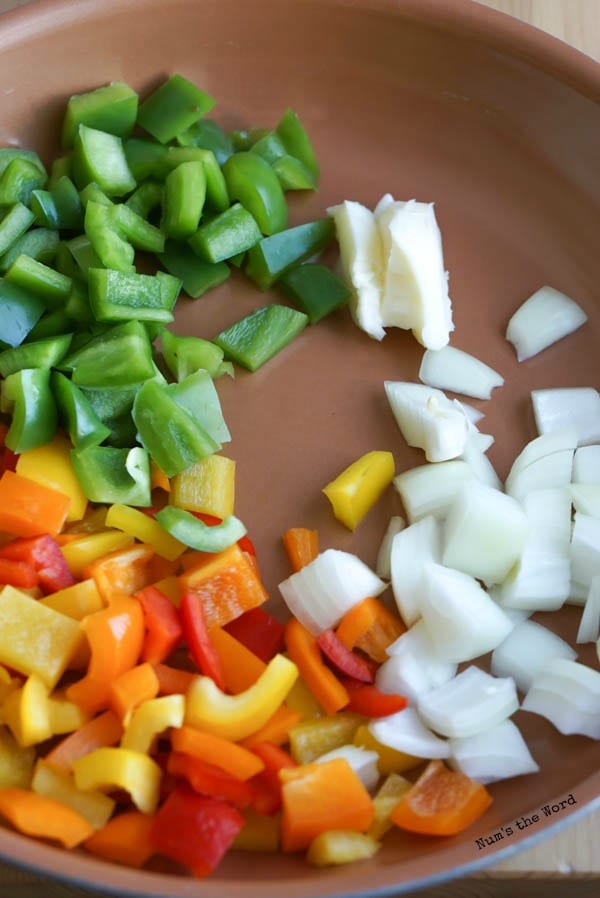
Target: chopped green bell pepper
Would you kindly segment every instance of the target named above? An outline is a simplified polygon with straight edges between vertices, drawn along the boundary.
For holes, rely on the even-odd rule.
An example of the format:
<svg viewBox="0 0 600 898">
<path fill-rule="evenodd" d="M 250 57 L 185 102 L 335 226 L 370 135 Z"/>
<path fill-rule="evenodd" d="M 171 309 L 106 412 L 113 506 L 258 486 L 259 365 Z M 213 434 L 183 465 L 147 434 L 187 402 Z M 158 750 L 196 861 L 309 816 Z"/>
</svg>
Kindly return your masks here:
<svg viewBox="0 0 600 898">
<path fill-rule="evenodd" d="M 17 454 L 44 445 L 52 440 L 57 430 L 57 415 L 56 406 L 50 386 L 50 369 L 46 368 L 21 369 L 2 380 L 0 410 L 11 415 L 11 423 L 5 438 L 5 445 Z"/>
<path fill-rule="evenodd" d="M 84 207 L 77 188 L 69 176 L 63 175 L 49 190 L 55 206 L 58 218 L 58 228 L 62 230 L 79 230 L 83 227 L 84 215 Z"/>
<path fill-rule="evenodd" d="M 153 377 L 155 373 L 152 356 L 152 347 L 146 331 L 142 323 L 134 319 L 122 324 L 115 325 L 92 339 L 80 349 L 62 361 L 59 367 L 64 371 L 72 371 L 72 379 L 76 385 L 102 388 L 132 386 Z"/>
<path fill-rule="evenodd" d="M 203 118 L 177 136 L 177 142 L 182 146 L 193 146 L 212 151 L 221 166 L 235 151 L 231 138 L 214 120 Z"/>
<path fill-rule="evenodd" d="M 72 327 L 72 320 L 68 317 L 63 309 L 58 309 L 43 315 L 29 333 L 27 338 L 27 342 L 32 341 L 44 340 L 53 337 L 63 335 Z"/>
<path fill-rule="evenodd" d="M 50 309 L 56 308 L 62 305 L 67 298 L 72 288 L 72 280 L 54 269 L 26 255 L 21 255 L 13 263 L 5 274 L 5 279 L 40 297 Z"/>
<path fill-rule="evenodd" d="M 6 253 L 11 247 L 28 229 L 35 219 L 35 215 L 28 207 L 21 203 L 16 203 L 6 209 L 0 222 L 0 255 Z"/>
<path fill-rule="evenodd" d="M 288 269 L 305 260 L 324 248 L 334 235 L 334 221 L 328 217 L 297 226 L 263 239 L 249 250 L 245 273 L 260 289 L 265 290 L 272 286 Z"/>
<path fill-rule="evenodd" d="M 47 186 L 50 191 L 60 178 L 66 175 L 70 177 L 71 171 L 71 153 L 58 157 L 54 159 L 51 165 L 50 175 L 48 179 Z"/>
<path fill-rule="evenodd" d="M 215 100 L 187 79 L 179 74 L 174 74 L 149 96 L 139 107 L 137 119 L 138 124 L 162 144 L 168 143 L 192 125 L 213 108 Z"/>
<path fill-rule="evenodd" d="M 230 157 L 222 168 L 230 198 L 239 201 L 255 218 L 262 233 L 266 235 L 272 235 L 284 229 L 287 225 L 288 211 L 284 194 L 276 174 L 266 160 L 251 151 L 237 153 Z"/>
<path fill-rule="evenodd" d="M 154 181 L 146 181 L 140 185 L 126 201 L 126 205 L 142 218 L 147 219 L 152 211 L 156 208 L 161 206 L 163 201 L 164 188 L 161 183 Z"/>
<path fill-rule="evenodd" d="M 113 206 L 108 215 L 108 219 L 113 221 L 115 230 L 126 238 L 134 248 L 144 251 L 158 253 L 164 250 L 165 237 L 161 230 L 147 221 L 126 204 L 118 203 Z"/>
<path fill-rule="evenodd" d="M 239 203 L 234 203 L 231 207 L 200 227 L 189 240 L 189 244 L 195 253 L 206 261 L 213 263 L 221 262 L 249 249 L 261 240 L 261 232 L 255 218 Z"/>
<path fill-rule="evenodd" d="M 135 397 L 142 384 L 136 384 L 130 387 L 105 389 L 97 388 L 81 388 L 81 391 L 95 414 L 101 422 L 110 432 L 105 441 L 111 446 L 121 448 L 134 445 L 136 438 L 136 428 L 132 418 L 132 410 Z"/>
<path fill-rule="evenodd" d="M 317 181 L 314 176 L 304 163 L 294 157 L 289 155 L 285 155 L 275 160 L 272 165 L 273 169 L 279 180 L 284 191 L 293 190 L 315 190 L 317 186 Z"/>
<path fill-rule="evenodd" d="M 135 189 L 136 182 L 128 166 L 121 138 L 103 131 L 92 128 L 82 124 L 79 128 L 75 140 L 72 168 L 75 181 L 81 189 L 91 182 L 95 182 L 109 197 L 121 196 Z"/>
<path fill-rule="evenodd" d="M 209 526 L 189 512 L 174 506 L 166 506 L 156 514 L 156 519 L 164 529 L 180 542 L 199 551 L 214 553 L 221 552 L 233 545 L 247 533 L 247 529 L 239 519 L 232 515 L 225 518 L 218 524 Z"/>
<path fill-rule="evenodd" d="M 18 157 L 12 160 L 0 177 L 0 206 L 5 206 L 20 202 L 29 206 L 32 192 L 43 187 L 47 179 L 45 173 L 40 170 L 37 165 L 21 157 Z"/>
<path fill-rule="evenodd" d="M 71 148 L 75 141 L 78 130 L 81 124 L 122 137 L 128 136 L 132 132 L 136 119 L 138 107 L 138 94 L 124 82 L 113 82 L 94 90 L 71 96 L 68 102 L 62 127 L 61 142 L 64 148 Z"/>
<path fill-rule="evenodd" d="M 189 161 L 180 164 L 170 172 L 165 181 L 162 229 L 170 237 L 182 240 L 194 234 L 198 227 L 206 198 L 206 180 L 205 167 L 201 161 Z"/>
<path fill-rule="evenodd" d="M 162 277 L 131 273 L 125 273 L 103 268 L 90 268 L 88 274 L 90 306 L 97 321 L 114 321 L 135 319 L 139 321 L 152 321 L 170 323 L 173 319 L 172 309 L 182 282 L 161 272 Z M 176 281 L 177 291 L 170 290 L 166 278 Z"/>
<path fill-rule="evenodd" d="M 45 310 L 45 305 L 41 298 L 23 289 L 0 278 L 0 338 L 2 342 L 12 347 L 19 346 L 26 338 L 32 329 L 38 322 Z"/>
<path fill-rule="evenodd" d="M 56 231 L 41 227 L 31 229 L 27 231 L 13 243 L 9 250 L 0 257 L 0 271 L 6 271 L 19 255 L 27 255 L 45 264 L 49 264 L 53 261 L 60 238 Z"/>
<path fill-rule="evenodd" d="M 307 315 L 282 305 L 273 304 L 260 308 L 223 331 L 215 338 L 215 342 L 224 350 L 226 356 L 251 371 L 255 371 L 282 349 L 303 330 L 308 322 Z"/>
<path fill-rule="evenodd" d="M 113 206 L 113 201 L 95 182 L 91 182 L 79 191 L 79 196 L 84 209 L 86 209 L 89 202 L 96 202 L 102 205 L 109 206 Z"/>
<path fill-rule="evenodd" d="M 206 370 L 212 378 L 218 378 L 223 372 L 224 351 L 214 343 L 199 337 L 178 336 L 166 329 L 161 332 L 161 352 L 167 366 L 173 377 L 179 382 L 200 369 Z"/>
<path fill-rule="evenodd" d="M 44 175 L 47 176 L 46 170 L 39 156 L 35 151 L 13 147 L 4 147 L 0 149 L 0 175 L 2 175 L 13 160 L 17 158 L 25 160 L 32 163 L 37 166 Z"/>
<path fill-rule="evenodd" d="M 142 447 L 126 448 L 121 449 L 110 447 L 92 445 L 85 448 L 72 450 L 71 457 L 74 469 L 80 484 L 85 494 L 90 501 L 108 504 L 122 504 L 147 507 L 151 504 L 151 489 L 150 466 L 147 452 Z"/>
<path fill-rule="evenodd" d="M 22 369 L 45 368 L 52 368 L 62 360 L 68 351 L 73 334 L 62 334 L 43 340 L 24 343 L 17 347 L 8 349 L 0 353 L 0 376 L 6 377 Z"/>
<path fill-rule="evenodd" d="M 137 182 L 142 182 L 151 176 L 160 179 L 165 177 L 169 169 L 166 160 L 169 148 L 150 139 L 144 138 L 129 138 L 123 140 L 123 145 L 127 163 L 132 174 Z"/>
<path fill-rule="evenodd" d="M 90 200 L 86 205 L 85 220 L 85 233 L 102 264 L 108 268 L 123 272 L 133 272 L 135 253 L 133 246 L 120 234 L 116 228 L 111 206 L 107 206 Z"/>
<path fill-rule="evenodd" d="M 110 436 L 111 431 L 99 418 L 83 392 L 64 375 L 58 371 L 54 371 L 51 376 L 51 386 L 58 410 L 59 419 L 75 448 L 83 449 L 91 445 L 98 445 Z"/>
<path fill-rule="evenodd" d="M 165 164 L 169 171 L 181 164 L 191 161 L 202 162 L 206 179 L 206 205 L 219 212 L 225 211 L 230 206 L 230 199 L 224 175 L 222 170 L 214 155 L 211 151 L 197 147 L 169 147 L 165 159 Z"/>
<path fill-rule="evenodd" d="M 300 160 L 309 170 L 317 181 L 319 177 L 319 167 L 312 143 L 299 117 L 292 109 L 288 108 L 284 113 L 275 131 L 282 141 L 288 154 Z"/>
<path fill-rule="evenodd" d="M 64 246 L 68 249 L 77 265 L 80 275 L 87 281 L 89 268 L 94 268 L 101 267 L 102 264 L 89 239 L 84 233 L 65 242 Z"/>
<path fill-rule="evenodd" d="M 176 384 L 167 385 L 167 390 L 170 396 L 195 419 L 214 442 L 220 444 L 231 440 L 230 432 L 224 419 L 218 394 L 211 376 L 207 370 L 199 369 Z"/>
<path fill-rule="evenodd" d="M 163 267 L 172 275 L 181 280 L 185 292 L 189 297 L 198 298 L 211 289 L 221 284 L 228 279 L 231 273 L 230 269 L 224 261 L 215 264 L 201 260 L 188 245 L 169 240 L 165 244 L 165 251 L 157 255 Z"/>
<path fill-rule="evenodd" d="M 278 285 L 292 298 L 294 302 L 308 317 L 311 324 L 315 324 L 334 310 L 344 304 L 350 295 L 350 291 L 346 284 L 326 266 L 315 263 L 306 263 L 288 270 L 278 281 Z"/>
</svg>

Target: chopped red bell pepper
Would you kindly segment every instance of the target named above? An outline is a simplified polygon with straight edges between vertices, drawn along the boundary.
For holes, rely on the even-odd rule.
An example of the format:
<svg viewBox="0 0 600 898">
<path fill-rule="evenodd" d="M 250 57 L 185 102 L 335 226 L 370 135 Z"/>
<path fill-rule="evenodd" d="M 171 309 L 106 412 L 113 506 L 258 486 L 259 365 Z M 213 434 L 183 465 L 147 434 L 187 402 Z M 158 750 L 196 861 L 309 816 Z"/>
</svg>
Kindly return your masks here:
<svg viewBox="0 0 600 898">
<path fill-rule="evenodd" d="M 225 690 L 225 681 L 220 658 L 210 638 L 203 607 L 200 597 L 191 590 L 187 590 L 183 593 L 179 606 L 179 612 L 184 638 L 192 658 L 200 671 L 207 676 L 211 677 L 220 689 Z"/>
<path fill-rule="evenodd" d="M 387 694 L 380 691 L 376 686 L 345 679 L 344 685 L 350 697 L 350 701 L 344 710 L 351 711 L 370 717 L 375 718 L 388 716 L 404 709 L 408 703 L 407 697 L 396 694 Z"/>
<path fill-rule="evenodd" d="M 220 800 L 200 795 L 187 786 L 180 785 L 171 793 L 155 815 L 151 833 L 151 841 L 157 852 L 189 868 L 196 877 L 204 877 L 216 868 L 231 845 L 244 824 L 244 818 L 237 809 Z"/>
<path fill-rule="evenodd" d="M 288 752 L 270 742 L 260 742 L 252 746 L 252 751 L 261 758 L 265 766 L 264 770 L 257 774 L 249 781 L 254 791 L 254 795 L 252 803 L 252 808 L 255 812 L 270 815 L 279 811 L 282 805 L 282 791 L 279 773 L 282 769 L 299 766 Z"/>
<path fill-rule="evenodd" d="M 320 634 L 316 639 L 319 647 L 326 657 L 340 672 L 353 679 L 366 683 L 374 683 L 374 669 L 367 659 L 346 648 L 334 631 L 330 629 Z"/>
<path fill-rule="evenodd" d="M 249 806 L 253 797 L 253 791 L 249 781 L 241 780 L 221 768 L 186 753 L 171 750 L 167 763 L 167 772 L 184 778 L 195 792 L 228 802 L 237 807 L 242 809 Z"/>
<path fill-rule="evenodd" d="M 232 621 L 225 625 L 224 629 L 266 663 L 284 648 L 284 625 L 261 607 L 255 607 L 245 612 Z"/>
<path fill-rule="evenodd" d="M 16 561 L 5 559 L 0 557 L 0 584 L 5 585 L 9 585 L 18 588 L 25 589 L 32 588 L 38 585 L 39 579 L 37 572 L 34 566 L 24 561 Z"/>
<path fill-rule="evenodd" d="M 183 630 L 177 610 L 169 598 L 157 588 L 153 586 L 148 586 L 135 595 L 141 605 L 144 616 L 145 634 L 141 657 L 142 661 L 146 661 L 152 664 L 158 664 L 167 659 L 177 646 L 183 636 Z"/>
<path fill-rule="evenodd" d="M 68 565 L 56 540 L 51 536 L 47 534 L 42 536 L 30 538 L 17 538 L 0 549 L 0 559 L 24 562 L 34 568 L 37 573 L 40 586 L 48 593 L 64 589 L 74 584 L 75 580 L 69 569 Z"/>
</svg>

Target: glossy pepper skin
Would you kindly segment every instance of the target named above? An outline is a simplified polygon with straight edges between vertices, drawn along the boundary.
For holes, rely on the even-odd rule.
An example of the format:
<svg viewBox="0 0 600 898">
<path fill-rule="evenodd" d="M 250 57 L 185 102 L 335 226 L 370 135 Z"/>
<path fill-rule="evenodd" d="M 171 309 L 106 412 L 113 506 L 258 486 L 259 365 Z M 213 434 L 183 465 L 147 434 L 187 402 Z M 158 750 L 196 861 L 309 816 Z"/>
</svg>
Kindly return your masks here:
<svg viewBox="0 0 600 898">
<path fill-rule="evenodd" d="M 267 161 L 257 154 L 245 151 L 233 154 L 225 163 L 223 169 L 228 191 L 232 200 L 237 200 L 254 218 L 263 234 L 272 235 L 284 229 L 287 225 L 288 215 L 287 203 L 280 182 Z"/>
<path fill-rule="evenodd" d="M 2 407 L 12 412 L 12 421 L 5 439 L 5 445 L 14 452 L 19 453 L 44 445 L 54 437 L 58 424 L 56 405 L 50 386 L 50 370 L 43 368 L 23 369 L 8 376 L 2 383 Z"/>
</svg>

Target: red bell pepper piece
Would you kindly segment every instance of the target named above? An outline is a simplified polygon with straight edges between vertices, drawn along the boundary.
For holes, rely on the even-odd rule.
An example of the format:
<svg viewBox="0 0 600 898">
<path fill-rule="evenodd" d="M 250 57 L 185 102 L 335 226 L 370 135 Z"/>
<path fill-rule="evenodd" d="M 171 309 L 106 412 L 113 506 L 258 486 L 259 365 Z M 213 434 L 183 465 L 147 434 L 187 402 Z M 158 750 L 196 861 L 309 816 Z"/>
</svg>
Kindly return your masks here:
<svg viewBox="0 0 600 898">
<path fill-rule="evenodd" d="M 266 663 L 284 648 L 284 625 L 261 607 L 255 607 L 245 612 L 238 617 L 224 626 L 225 630 Z"/>
<path fill-rule="evenodd" d="M 408 702 L 406 697 L 396 694 L 387 694 L 380 691 L 376 686 L 345 679 L 344 685 L 350 697 L 350 701 L 344 710 L 352 711 L 373 718 L 384 717 L 402 710 L 407 706 Z"/>
<path fill-rule="evenodd" d="M 204 877 L 216 868 L 231 845 L 244 824 L 244 818 L 237 809 L 222 801 L 197 794 L 187 786 L 181 785 L 171 793 L 155 815 L 151 833 L 151 841 L 156 851 L 190 869 L 195 876 Z"/>
<path fill-rule="evenodd" d="M 0 584 L 5 585 L 9 585 L 18 588 L 25 589 L 32 588 L 38 585 L 39 579 L 37 572 L 34 566 L 24 561 L 16 561 L 5 559 L 0 557 Z"/>
<path fill-rule="evenodd" d="M 145 634 L 141 655 L 141 659 L 152 664 L 159 664 L 168 658 L 183 637 L 183 630 L 177 610 L 169 598 L 157 588 L 153 586 L 148 586 L 135 595 L 141 605 L 144 614 Z"/>
<path fill-rule="evenodd" d="M 320 634 L 316 639 L 319 647 L 326 657 L 340 672 L 353 679 L 366 683 L 374 683 L 374 669 L 367 659 L 346 648 L 334 631 L 330 629 Z"/>
<path fill-rule="evenodd" d="M 183 593 L 179 606 L 179 612 L 184 638 L 193 660 L 201 672 L 207 676 L 211 677 L 220 689 L 225 690 L 225 681 L 220 658 L 211 640 L 207 626 L 204 611 L 200 597 L 191 590 L 187 590 Z"/>
<path fill-rule="evenodd" d="M 31 538 L 17 538 L 0 549 L 0 558 L 15 561 L 20 561 L 32 566 L 37 572 L 40 586 L 48 593 L 64 589 L 75 584 L 75 579 L 71 573 L 57 541 L 50 534 Z"/>
<path fill-rule="evenodd" d="M 252 751 L 261 758 L 265 766 L 264 770 L 257 774 L 249 781 L 254 791 L 254 797 L 252 803 L 252 808 L 255 812 L 270 815 L 279 811 L 282 805 L 282 791 L 279 773 L 282 769 L 298 766 L 296 761 L 292 758 L 290 754 L 280 747 L 268 742 L 260 742 L 252 746 Z"/>
<path fill-rule="evenodd" d="M 171 751 L 169 755 L 166 768 L 168 773 L 185 778 L 193 790 L 198 793 L 229 802 L 239 808 L 245 808 L 249 806 L 253 797 L 253 791 L 249 781 L 241 780 L 221 768 L 186 753 L 175 751 Z"/>
</svg>

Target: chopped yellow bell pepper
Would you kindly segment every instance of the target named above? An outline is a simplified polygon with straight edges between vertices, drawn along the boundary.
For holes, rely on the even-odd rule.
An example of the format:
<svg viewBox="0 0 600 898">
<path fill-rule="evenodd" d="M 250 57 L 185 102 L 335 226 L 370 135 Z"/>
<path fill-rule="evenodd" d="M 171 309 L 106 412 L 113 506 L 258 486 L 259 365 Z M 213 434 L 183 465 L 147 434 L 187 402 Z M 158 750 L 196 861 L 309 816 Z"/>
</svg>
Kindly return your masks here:
<svg viewBox="0 0 600 898">
<path fill-rule="evenodd" d="M 351 530 L 355 529 L 392 481 L 395 473 L 394 459 L 391 452 L 375 450 L 365 454 L 354 462 L 324 488 L 323 492 L 331 503 L 335 517 Z"/>
<path fill-rule="evenodd" d="M 100 610 L 104 607 L 104 603 L 99 593 L 94 580 L 90 578 L 41 598 L 39 602 L 45 606 L 78 621 L 90 614 Z"/>
<path fill-rule="evenodd" d="M 50 689 L 58 682 L 84 638 L 79 623 L 10 586 L 5 586 L 0 593 L 0 662 L 25 675 L 36 674 Z"/>
<path fill-rule="evenodd" d="M 99 829 L 107 823 L 111 816 L 115 807 L 115 801 L 100 791 L 91 789 L 83 790 L 77 787 L 73 775 L 58 770 L 40 758 L 35 767 L 31 784 L 31 789 L 38 794 L 54 799 L 71 808 L 83 816 L 95 829 Z"/>
<path fill-rule="evenodd" d="M 76 476 L 71 461 L 71 443 L 67 438 L 59 434 L 54 437 L 52 441 L 42 446 L 27 450 L 19 455 L 16 468 L 18 474 L 69 496 L 71 501 L 67 515 L 67 521 L 78 521 L 84 517 L 88 502 Z"/>
<path fill-rule="evenodd" d="M 173 537 L 160 525 L 158 521 L 137 509 L 126 505 L 116 504 L 109 508 L 106 517 L 106 525 L 123 532 L 130 536 L 135 538 L 144 543 L 151 544 L 158 555 L 172 561 L 176 560 L 188 547 Z"/>
<path fill-rule="evenodd" d="M 0 703 L 2 703 L 9 693 L 20 687 L 22 684 L 22 679 L 18 677 L 13 677 L 6 668 L 0 665 Z"/>
<path fill-rule="evenodd" d="M 81 727 L 91 719 L 91 715 L 85 711 L 77 704 L 67 699 L 62 691 L 57 691 L 50 694 L 48 698 L 48 710 L 52 735 L 61 735 L 73 732 Z"/>
<path fill-rule="evenodd" d="M 373 800 L 375 814 L 367 834 L 378 840 L 382 839 L 386 832 L 394 825 L 391 818 L 394 810 L 400 800 L 413 785 L 410 781 L 395 773 L 390 773 L 377 792 Z"/>
<path fill-rule="evenodd" d="M 0 726 L 0 788 L 12 787 L 29 788 L 36 756 L 35 748 L 31 747 L 23 747 L 19 745 L 9 729 L 4 726 Z"/>
<path fill-rule="evenodd" d="M 134 710 L 120 743 L 123 748 L 143 753 L 149 753 L 154 744 L 156 737 L 170 727 L 178 728 L 183 725 L 185 710 L 185 699 L 183 695 L 175 694 L 147 700 Z"/>
<path fill-rule="evenodd" d="M 261 814 L 248 810 L 244 813 L 245 819 L 244 825 L 236 837 L 232 845 L 232 850 L 255 852 L 274 853 L 279 850 L 280 840 L 280 822 L 278 817 Z"/>
<path fill-rule="evenodd" d="M 87 565 L 109 553 L 133 544 L 133 539 L 121 531 L 113 530 L 106 530 L 85 535 L 63 546 L 62 551 L 71 572 L 76 579 L 82 579 L 84 569 Z"/>
<path fill-rule="evenodd" d="M 368 835 L 350 830 L 330 830 L 317 835 L 307 850 L 306 859 L 309 864 L 319 867 L 341 865 L 371 858 L 377 853 L 381 846 L 377 840 Z"/>
<path fill-rule="evenodd" d="M 73 761 L 72 767 L 76 786 L 83 790 L 93 789 L 108 790 L 119 788 L 128 792 L 137 809 L 150 815 L 155 812 L 159 799 L 159 790 L 162 772 L 158 764 L 147 755 L 120 747 L 101 747 Z"/>
<path fill-rule="evenodd" d="M 173 478 L 171 484 L 170 504 L 185 509 L 224 518 L 234 513 L 235 489 L 235 461 L 222 455 L 214 454 L 199 461 Z"/>
<path fill-rule="evenodd" d="M 158 589 L 172 601 L 175 606 L 178 606 L 181 598 L 181 589 L 177 575 L 171 575 L 154 583 L 153 586 Z"/>
<path fill-rule="evenodd" d="M 47 686 L 36 674 L 32 674 L 25 682 L 23 686 L 9 694 L 2 706 L 2 718 L 12 732 L 16 740 L 21 747 L 28 747 L 44 741 L 52 736 L 52 732 L 48 702 L 49 691 Z"/>
<path fill-rule="evenodd" d="M 322 755 L 334 749 L 352 742 L 356 730 L 366 718 L 352 712 L 339 712 L 332 715 L 302 722 L 290 730 L 290 751 L 294 759 L 300 764 L 310 763 Z"/>
<path fill-rule="evenodd" d="M 228 695 L 221 691 L 210 677 L 200 676 L 193 681 L 187 693 L 185 722 L 212 733 L 237 741 L 250 735 L 264 725 L 286 698 L 298 675 L 298 670 L 295 664 L 281 654 L 277 654 L 271 660 L 256 682 L 246 690 L 235 695 Z"/>
<path fill-rule="evenodd" d="M 302 716 L 302 720 L 311 720 L 321 717 L 323 713 L 321 706 L 301 676 L 299 676 L 289 693 L 286 699 L 286 704 L 291 710 L 299 712 Z"/>
<path fill-rule="evenodd" d="M 379 757 L 378 764 L 379 771 L 383 775 L 390 773 L 400 773 L 412 769 L 422 763 L 423 759 L 394 749 L 379 742 L 370 732 L 367 723 L 359 726 L 354 735 L 353 742 L 358 747 L 377 752 Z"/>
</svg>

